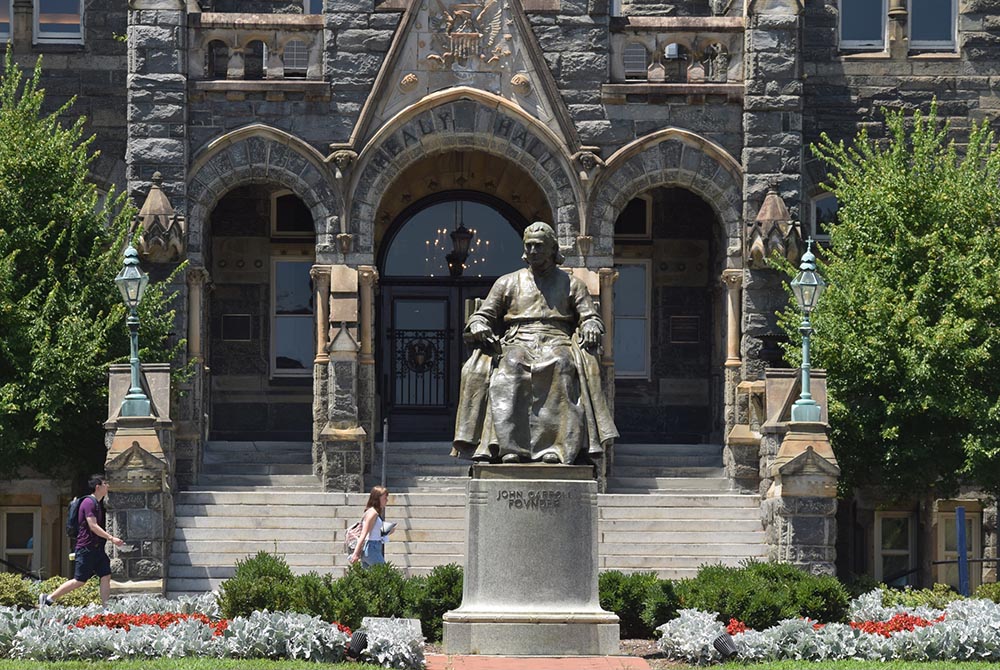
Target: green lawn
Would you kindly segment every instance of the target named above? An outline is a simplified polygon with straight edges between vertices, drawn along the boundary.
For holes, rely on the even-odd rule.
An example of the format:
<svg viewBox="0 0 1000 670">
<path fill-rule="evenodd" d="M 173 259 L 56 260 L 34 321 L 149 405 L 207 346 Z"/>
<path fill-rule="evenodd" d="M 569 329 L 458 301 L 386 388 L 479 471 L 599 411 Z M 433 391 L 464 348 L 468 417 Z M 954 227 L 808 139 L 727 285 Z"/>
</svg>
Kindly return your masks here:
<svg viewBox="0 0 1000 670">
<path fill-rule="evenodd" d="M 345 663 L 330 665 L 304 661 L 278 661 L 255 659 L 223 659 L 194 657 L 178 659 L 144 659 L 105 661 L 67 661 L 46 663 L 34 661 L 18 661 L 0 660 L 0 670 L 316 670 L 320 668 L 332 670 L 383 670 L 381 666 L 361 663 Z"/>
<path fill-rule="evenodd" d="M 968 662 L 946 661 L 921 662 L 891 661 L 886 662 L 854 660 L 811 662 L 791 660 L 755 664 L 731 663 L 711 667 L 725 670 L 880 670 L 997 670 L 999 666 L 995 663 L 985 662 Z"/>
</svg>

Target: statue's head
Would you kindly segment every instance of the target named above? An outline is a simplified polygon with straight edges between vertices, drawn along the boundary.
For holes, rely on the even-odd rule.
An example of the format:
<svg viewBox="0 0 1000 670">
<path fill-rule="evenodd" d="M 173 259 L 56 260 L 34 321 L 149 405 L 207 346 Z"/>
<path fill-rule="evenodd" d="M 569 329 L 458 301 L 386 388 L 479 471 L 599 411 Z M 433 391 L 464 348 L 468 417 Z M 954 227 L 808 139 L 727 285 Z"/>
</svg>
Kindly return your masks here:
<svg viewBox="0 0 1000 670">
<path fill-rule="evenodd" d="M 555 232 L 551 226 L 544 222 L 538 221 L 529 225 L 525 230 L 523 235 L 523 239 L 525 246 L 525 252 L 522 259 L 530 263 L 528 256 L 528 246 L 529 240 L 536 241 L 541 241 L 549 252 L 553 263 L 560 266 L 565 260 L 559 249 L 558 240 Z"/>
</svg>

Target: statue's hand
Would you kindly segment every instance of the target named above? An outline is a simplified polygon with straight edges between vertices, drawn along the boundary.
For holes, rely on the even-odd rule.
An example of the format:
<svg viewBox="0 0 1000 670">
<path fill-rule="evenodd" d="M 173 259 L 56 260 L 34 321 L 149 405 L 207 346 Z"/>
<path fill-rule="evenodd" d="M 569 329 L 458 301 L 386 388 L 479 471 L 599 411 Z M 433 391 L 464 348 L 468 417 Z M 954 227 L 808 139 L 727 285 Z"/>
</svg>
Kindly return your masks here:
<svg viewBox="0 0 1000 670">
<path fill-rule="evenodd" d="M 581 325 L 581 336 L 583 348 L 593 351 L 597 351 L 600 347 L 602 335 L 600 326 L 595 321 L 588 321 Z"/>
<path fill-rule="evenodd" d="M 474 321 L 469 326 L 469 333 L 471 340 L 479 345 L 487 352 L 492 354 L 496 354 L 500 353 L 500 343 L 489 326 L 479 321 Z"/>
</svg>

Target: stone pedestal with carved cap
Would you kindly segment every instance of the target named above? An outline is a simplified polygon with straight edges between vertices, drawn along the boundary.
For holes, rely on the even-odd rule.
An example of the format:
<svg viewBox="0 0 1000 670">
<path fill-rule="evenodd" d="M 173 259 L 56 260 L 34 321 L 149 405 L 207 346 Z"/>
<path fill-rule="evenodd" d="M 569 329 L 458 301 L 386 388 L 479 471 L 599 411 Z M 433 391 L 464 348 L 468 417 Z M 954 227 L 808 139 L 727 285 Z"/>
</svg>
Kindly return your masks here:
<svg viewBox="0 0 1000 670">
<path fill-rule="evenodd" d="M 598 598 L 597 487 L 592 467 L 536 464 L 511 465 L 474 465 L 467 501 L 467 544 L 462 606 L 444 615 L 444 647 L 447 654 L 480 654 L 542 656 L 614 655 L 619 649 L 619 617 L 601 609 Z"/>
</svg>

